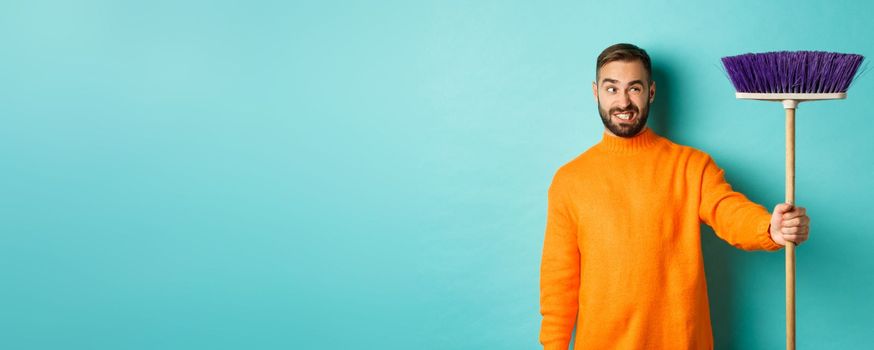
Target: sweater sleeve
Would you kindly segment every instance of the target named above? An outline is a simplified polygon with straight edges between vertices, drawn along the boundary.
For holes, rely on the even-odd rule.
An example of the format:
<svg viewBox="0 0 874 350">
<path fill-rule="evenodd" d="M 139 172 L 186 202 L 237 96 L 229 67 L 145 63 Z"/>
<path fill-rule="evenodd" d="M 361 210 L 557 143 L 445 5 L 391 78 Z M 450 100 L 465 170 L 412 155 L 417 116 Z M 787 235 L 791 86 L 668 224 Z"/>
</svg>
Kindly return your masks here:
<svg viewBox="0 0 874 350">
<path fill-rule="evenodd" d="M 580 254 L 577 242 L 576 226 L 568 200 L 568 188 L 562 184 L 560 176 L 557 172 L 548 191 L 547 220 L 541 265 L 540 288 L 540 301 L 542 320 L 539 340 L 546 350 L 556 349 L 567 350 L 569 345 L 578 310 L 578 296 L 580 277 Z"/>
<path fill-rule="evenodd" d="M 776 251 L 783 247 L 771 239 L 769 231 L 771 214 L 763 206 L 751 201 L 741 193 L 734 191 L 724 177 L 724 170 L 718 167 L 710 156 L 706 156 L 701 185 L 701 198 L 699 212 L 700 219 L 710 226 L 720 238 L 739 249 L 751 251 L 756 250 Z"/>
</svg>

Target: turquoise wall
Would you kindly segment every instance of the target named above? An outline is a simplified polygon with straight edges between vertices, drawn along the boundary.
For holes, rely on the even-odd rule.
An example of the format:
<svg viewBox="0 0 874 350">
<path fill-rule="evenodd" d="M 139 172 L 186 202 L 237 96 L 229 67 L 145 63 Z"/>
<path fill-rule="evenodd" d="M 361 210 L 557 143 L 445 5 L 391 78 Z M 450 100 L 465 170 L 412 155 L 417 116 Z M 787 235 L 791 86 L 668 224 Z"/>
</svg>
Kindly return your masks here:
<svg viewBox="0 0 874 350">
<path fill-rule="evenodd" d="M 804 4 L 782 0 L 727 2 L 671 1 L 510 3 L 503 1 L 432 2 L 62 1 L 8 1 L 0 4 L 0 160 L 0 349 L 538 349 L 540 257 L 545 223 L 546 191 L 555 169 L 600 140 L 602 129 L 590 91 L 596 55 L 609 44 L 632 41 L 651 52 L 658 89 L 650 124 L 659 133 L 712 154 L 734 187 L 770 209 L 783 200 L 783 112 L 778 104 L 736 100 L 718 58 L 746 52 L 807 49 L 873 54 L 871 3 L 838 1 Z M 848 100 L 801 104 L 797 114 L 797 200 L 812 218 L 811 240 L 798 248 L 798 349 L 857 349 L 871 345 L 864 333 L 874 328 L 874 260 L 870 198 L 874 197 L 870 106 L 874 85 L 871 75 L 863 75 L 850 90 Z M 744 252 L 727 245 L 707 229 L 703 243 L 717 349 L 779 349 L 784 343 L 784 253 Z"/>
</svg>

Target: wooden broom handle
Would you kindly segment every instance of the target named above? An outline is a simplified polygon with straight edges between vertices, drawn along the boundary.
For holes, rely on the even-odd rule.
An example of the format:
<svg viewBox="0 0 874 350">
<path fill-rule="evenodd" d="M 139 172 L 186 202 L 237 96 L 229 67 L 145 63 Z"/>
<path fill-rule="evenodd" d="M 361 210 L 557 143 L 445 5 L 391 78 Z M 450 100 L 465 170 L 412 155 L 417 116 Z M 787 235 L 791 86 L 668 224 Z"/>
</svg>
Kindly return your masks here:
<svg viewBox="0 0 874 350">
<path fill-rule="evenodd" d="M 786 328 L 787 332 L 786 337 L 787 350 L 795 350 L 795 328 L 795 250 L 796 246 L 794 242 L 787 241 L 785 247 L 786 257 L 785 261 L 786 275 Z M 786 178 L 785 182 L 786 186 L 785 198 L 787 203 L 794 206 L 795 202 L 795 108 L 786 108 Z"/>
</svg>

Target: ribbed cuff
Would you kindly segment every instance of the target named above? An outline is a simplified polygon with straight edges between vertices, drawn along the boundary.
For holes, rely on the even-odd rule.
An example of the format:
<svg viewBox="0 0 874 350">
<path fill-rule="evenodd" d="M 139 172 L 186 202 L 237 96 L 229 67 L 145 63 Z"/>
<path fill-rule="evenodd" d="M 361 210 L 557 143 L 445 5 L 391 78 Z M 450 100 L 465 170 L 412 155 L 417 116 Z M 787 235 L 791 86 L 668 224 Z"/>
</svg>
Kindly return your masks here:
<svg viewBox="0 0 874 350">
<path fill-rule="evenodd" d="M 784 247 L 773 241 L 770 234 L 770 216 L 769 216 L 757 226 L 757 235 L 759 235 L 759 242 L 763 250 L 770 251 L 775 251 Z"/>
</svg>

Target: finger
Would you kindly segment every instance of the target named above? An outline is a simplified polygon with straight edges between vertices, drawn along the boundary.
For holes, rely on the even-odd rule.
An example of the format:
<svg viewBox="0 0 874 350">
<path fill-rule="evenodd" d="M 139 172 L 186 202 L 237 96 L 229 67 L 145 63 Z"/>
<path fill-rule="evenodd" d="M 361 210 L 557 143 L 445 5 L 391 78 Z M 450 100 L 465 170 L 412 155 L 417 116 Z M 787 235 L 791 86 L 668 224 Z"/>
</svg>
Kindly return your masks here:
<svg viewBox="0 0 874 350">
<path fill-rule="evenodd" d="M 805 216 L 799 216 L 801 217 L 796 217 L 791 219 L 785 220 L 782 221 L 782 226 L 786 227 L 790 227 L 805 226 L 809 225 L 810 221 L 809 217 Z"/>
<path fill-rule="evenodd" d="M 807 208 L 803 207 L 796 206 L 792 206 L 792 207 L 788 212 L 801 215 L 807 214 Z"/>
<path fill-rule="evenodd" d="M 777 205 L 776 204 L 774 211 L 775 214 L 786 215 L 784 214 L 791 211 L 793 207 L 791 204 L 786 203 L 782 203 Z"/>
<path fill-rule="evenodd" d="M 788 234 L 794 235 L 800 232 L 798 227 L 782 227 L 781 230 L 781 232 L 784 236 Z"/>
<path fill-rule="evenodd" d="M 784 240 L 793 242 L 797 244 L 799 244 L 807 240 L 809 236 L 795 235 L 783 235 Z"/>
<path fill-rule="evenodd" d="M 783 214 L 783 219 L 789 219 L 797 217 L 806 216 L 806 209 L 802 207 L 796 207 L 791 210 Z"/>
<path fill-rule="evenodd" d="M 782 222 L 782 226 L 785 227 L 793 227 L 800 226 L 802 222 L 802 218 L 798 217 L 786 220 L 784 219 Z"/>
<path fill-rule="evenodd" d="M 792 233 L 783 233 L 781 232 L 782 237 L 786 238 L 787 237 L 800 237 L 806 240 L 809 236 L 809 232 L 805 230 L 801 229 L 797 231 Z"/>
</svg>

